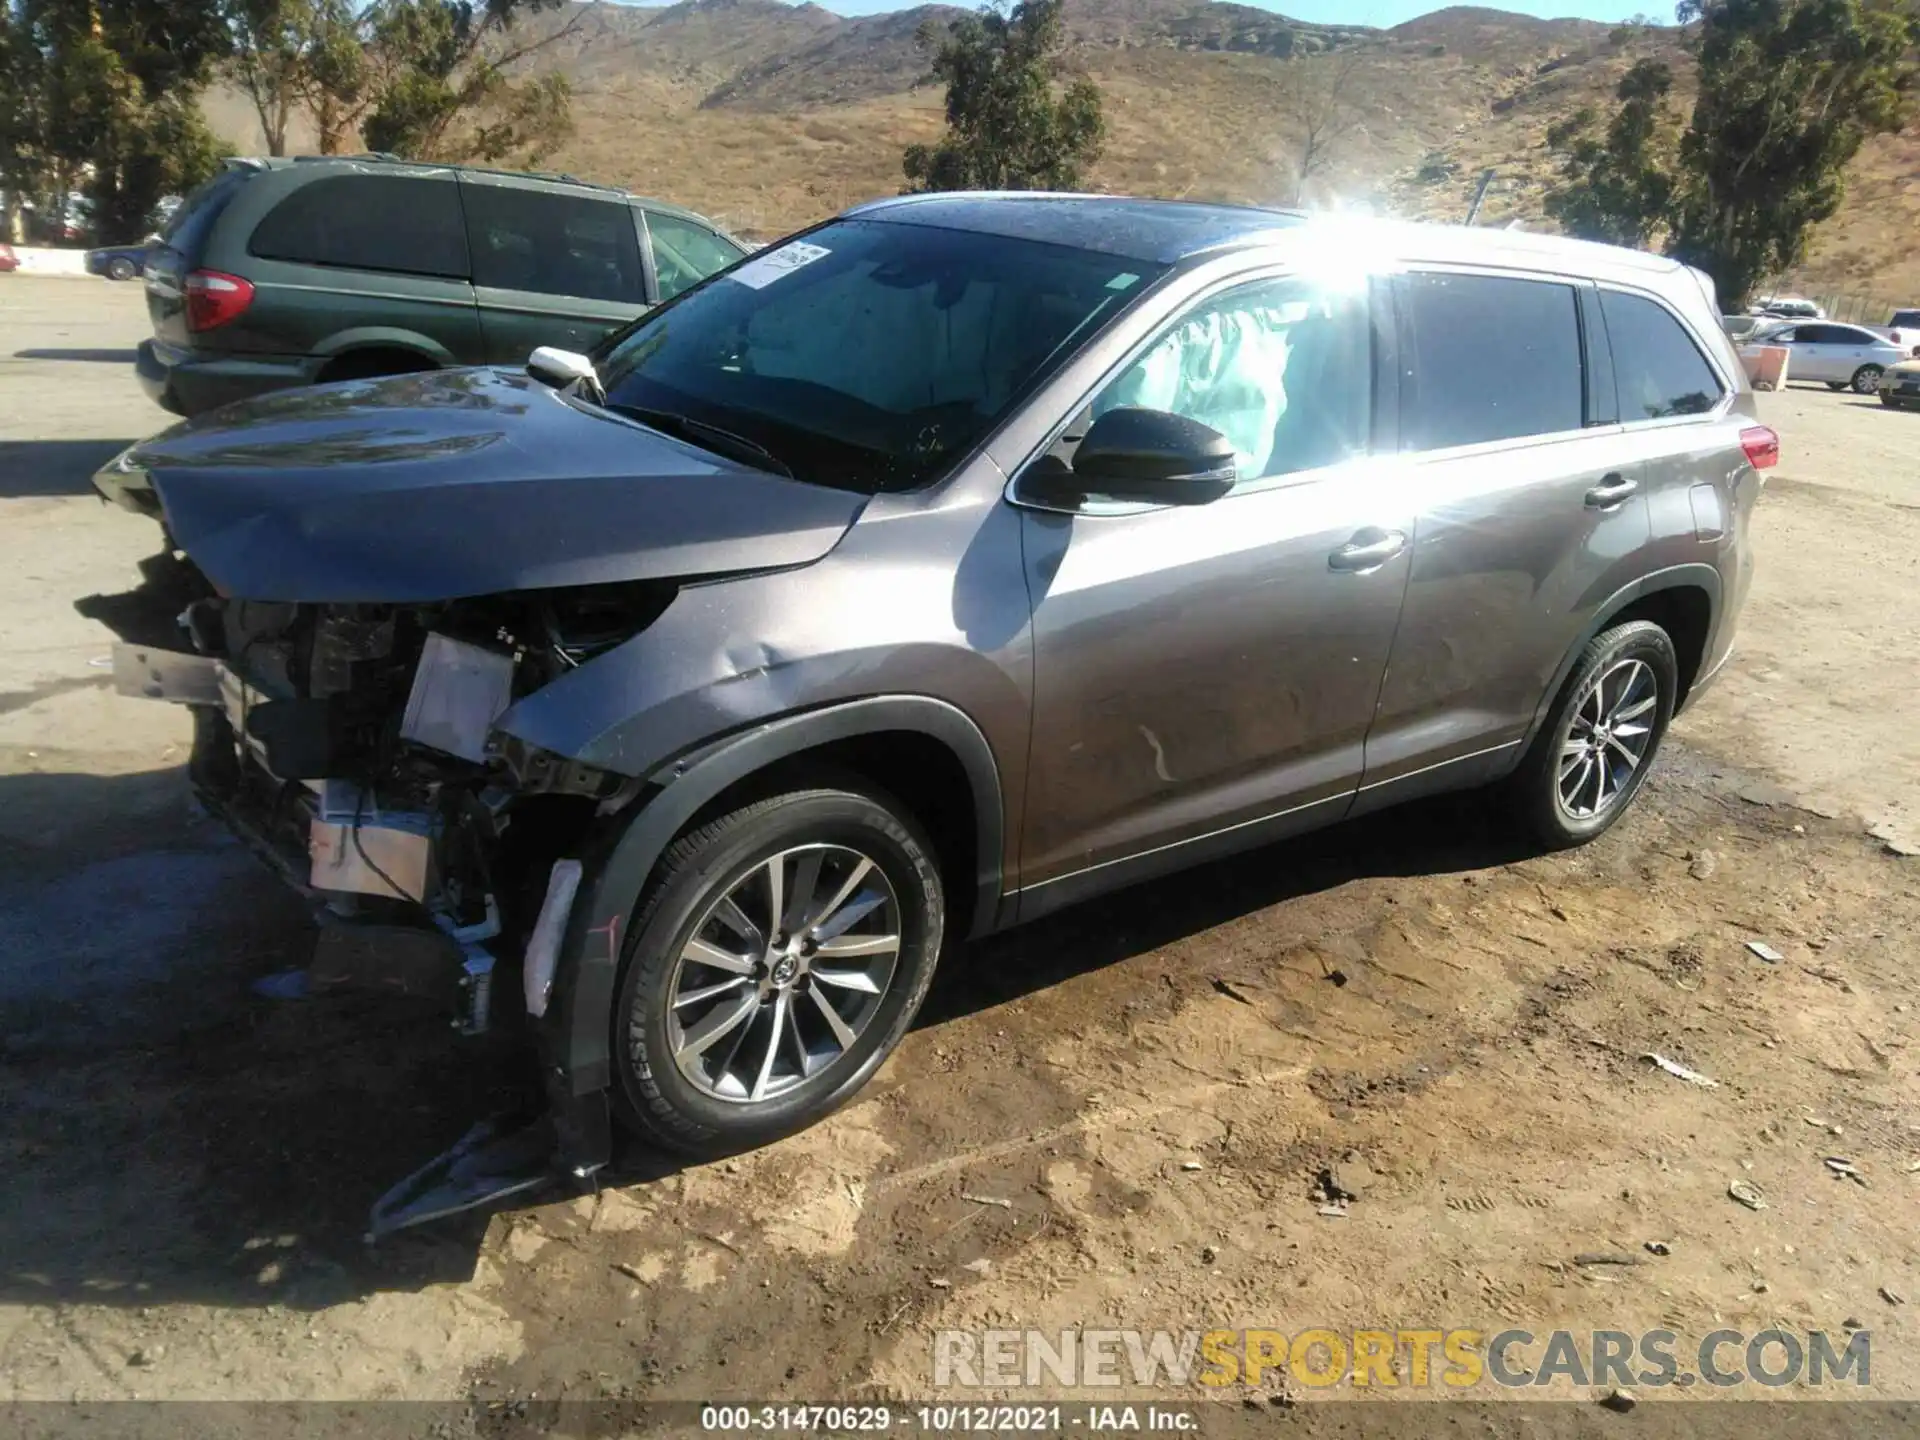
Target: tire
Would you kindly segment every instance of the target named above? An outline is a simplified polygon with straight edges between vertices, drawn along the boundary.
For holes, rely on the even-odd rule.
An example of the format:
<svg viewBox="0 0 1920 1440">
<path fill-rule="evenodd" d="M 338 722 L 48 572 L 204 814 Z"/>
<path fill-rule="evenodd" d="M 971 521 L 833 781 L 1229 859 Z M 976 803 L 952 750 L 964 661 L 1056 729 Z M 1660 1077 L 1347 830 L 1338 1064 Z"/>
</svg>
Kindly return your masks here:
<svg viewBox="0 0 1920 1440">
<path fill-rule="evenodd" d="M 710 1155 L 745 1149 L 803 1128 L 837 1108 L 862 1087 L 896 1046 L 922 1003 L 936 967 L 945 921 L 944 893 L 932 846 L 903 806 L 879 791 L 822 787 L 793 790 L 737 809 L 680 837 L 665 854 L 636 915 L 616 992 L 613 1041 L 615 1113 L 642 1138 L 683 1154 Z M 785 948 L 766 943 L 775 928 L 768 878 L 777 862 L 787 902 L 809 887 L 806 866 L 815 856 L 809 913 L 784 912 L 797 932 Z M 840 924 L 818 943 L 839 946 L 832 985 L 813 977 L 829 972 L 808 934 Z M 779 1020 L 789 1027 L 771 1044 Z M 898 940 L 889 960 L 886 936 Z"/>
<path fill-rule="evenodd" d="M 1584 648 L 1547 718 L 1508 785 L 1515 813 L 1533 839 L 1545 848 L 1557 850 L 1584 844 L 1604 833 L 1630 808 L 1655 760 L 1672 715 L 1678 688 L 1678 665 L 1672 642 L 1665 630 L 1650 621 L 1632 621 L 1603 631 Z M 1610 726 L 1647 724 L 1644 734 L 1614 732 L 1614 744 L 1600 746 L 1597 753 L 1611 764 L 1606 773 L 1594 774 L 1592 754 L 1570 755 L 1570 748 L 1587 738 L 1595 710 Z M 1631 771 L 1621 775 L 1620 764 L 1637 740 L 1643 740 Z M 1598 684 L 1606 685 L 1600 707 L 1591 703 Z M 1652 708 L 1637 708 L 1651 698 Z M 1610 778 L 1616 788 L 1604 789 Z"/>
<path fill-rule="evenodd" d="M 107 276 L 114 281 L 126 281 L 132 279 L 138 271 L 132 262 L 123 257 L 117 257 L 109 262 L 107 269 Z"/>
<path fill-rule="evenodd" d="M 1859 368 L 1851 378 L 1850 385 L 1854 393 L 1862 395 L 1871 395 L 1877 390 L 1884 371 L 1883 367 L 1876 365 L 1866 365 Z"/>
<path fill-rule="evenodd" d="M 1903 402 L 1897 399 L 1890 392 L 1882 391 L 1879 396 L 1884 407 L 1891 409 L 1898 409 L 1903 408 Z"/>
<path fill-rule="evenodd" d="M 1827 388 L 1835 392 L 1842 392 L 1848 389 L 1849 382 L 1838 382 L 1830 381 L 1826 382 Z"/>
</svg>

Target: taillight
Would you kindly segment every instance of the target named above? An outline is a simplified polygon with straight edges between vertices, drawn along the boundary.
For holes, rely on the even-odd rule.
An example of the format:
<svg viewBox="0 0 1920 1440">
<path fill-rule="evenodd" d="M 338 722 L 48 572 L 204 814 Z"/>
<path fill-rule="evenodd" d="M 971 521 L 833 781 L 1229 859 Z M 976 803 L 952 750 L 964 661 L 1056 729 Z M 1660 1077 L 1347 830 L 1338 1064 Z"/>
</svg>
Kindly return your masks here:
<svg viewBox="0 0 1920 1440">
<path fill-rule="evenodd" d="M 1780 455 L 1780 444 L 1778 434 L 1768 426 L 1753 426 L 1742 429 L 1741 444 L 1749 463 L 1757 470 L 1769 469 L 1777 465 Z"/>
<path fill-rule="evenodd" d="M 212 270 L 197 270 L 186 276 L 184 283 L 187 329 L 196 332 L 207 331 L 225 325 L 243 313 L 250 305 L 254 295 L 254 286 L 243 278 Z"/>
</svg>

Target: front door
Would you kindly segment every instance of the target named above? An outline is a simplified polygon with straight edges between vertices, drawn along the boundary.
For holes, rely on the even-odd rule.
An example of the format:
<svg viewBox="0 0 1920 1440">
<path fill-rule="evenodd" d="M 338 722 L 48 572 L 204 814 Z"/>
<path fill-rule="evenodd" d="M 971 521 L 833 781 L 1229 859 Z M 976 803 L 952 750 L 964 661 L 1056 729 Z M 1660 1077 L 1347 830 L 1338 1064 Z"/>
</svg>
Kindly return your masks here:
<svg viewBox="0 0 1920 1440">
<path fill-rule="evenodd" d="M 1849 381 L 1855 372 L 1869 358 L 1854 332 L 1845 327 L 1822 323 L 1810 323 L 1797 326 L 1788 378 L 1837 384 Z"/>
<path fill-rule="evenodd" d="M 644 273 L 635 214 L 624 200 L 594 198 L 501 176 L 462 180 L 474 288 L 487 364 L 521 365 L 533 349 L 545 345 L 583 353 L 646 309 Z"/>
<path fill-rule="evenodd" d="M 1341 293 L 1292 278 L 1246 283 L 1198 303 L 1123 369 L 1040 464 L 1067 463 L 1084 423 L 1115 405 L 1137 405 L 1177 412 L 1211 425 L 1234 441 L 1241 478 L 1230 494 L 1205 506 L 1131 509 L 1090 501 L 1074 513 L 1027 509 L 1022 528 L 1035 646 L 1034 724 L 1021 872 L 1023 918 L 1103 884 L 1088 873 L 1118 866 L 1127 878 L 1177 866 L 1228 845 L 1339 817 L 1353 793 L 1406 578 L 1413 516 L 1370 451 L 1373 333 L 1365 284 Z"/>
<path fill-rule="evenodd" d="M 1546 688 L 1598 602 L 1624 584 L 1650 534 L 1643 465 L 1621 442 L 1620 409 L 1630 397 L 1616 395 L 1597 291 L 1583 284 L 1494 274 L 1414 271 L 1397 282 L 1402 370 L 1400 428 L 1411 501 L 1419 511 L 1406 601 L 1369 743 L 1361 808 L 1372 808 L 1423 790 L 1462 784 L 1509 767 Z"/>
</svg>

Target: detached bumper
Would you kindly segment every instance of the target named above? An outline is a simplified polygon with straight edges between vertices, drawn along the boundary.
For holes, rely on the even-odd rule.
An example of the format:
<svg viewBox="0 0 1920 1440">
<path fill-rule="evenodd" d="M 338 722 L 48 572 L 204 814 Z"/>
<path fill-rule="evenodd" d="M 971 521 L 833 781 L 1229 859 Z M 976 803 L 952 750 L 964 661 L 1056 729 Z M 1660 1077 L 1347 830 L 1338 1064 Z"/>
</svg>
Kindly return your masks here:
<svg viewBox="0 0 1920 1440">
<path fill-rule="evenodd" d="M 311 385 L 319 363 L 308 357 L 252 356 L 201 353 L 149 338 L 137 347 L 135 363 L 137 377 L 148 396 L 164 408 L 181 416 L 193 416 L 226 404 L 277 390 Z"/>
</svg>

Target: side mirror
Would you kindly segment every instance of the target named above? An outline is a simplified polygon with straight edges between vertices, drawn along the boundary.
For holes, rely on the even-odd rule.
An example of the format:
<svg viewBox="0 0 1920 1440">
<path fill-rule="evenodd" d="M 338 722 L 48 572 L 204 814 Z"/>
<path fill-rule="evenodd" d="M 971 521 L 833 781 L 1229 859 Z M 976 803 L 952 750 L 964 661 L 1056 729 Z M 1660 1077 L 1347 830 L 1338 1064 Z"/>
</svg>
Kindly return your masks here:
<svg viewBox="0 0 1920 1440">
<path fill-rule="evenodd" d="M 1165 411 L 1123 406 L 1103 413 L 1090 427 L 1074 452 L 1070 485 L 1080 492 L 1120 501 L 1164 505 L 1208 504 L 1230 492 L 1237 477 L 1237 459 L 1230 439 L 1199 421 Z"/>
<path fill-rule="evenodd" d="M 525 367 L 530 375 L 559 389 L 578 382 L 586 382 L 585 388 L 596 398 L 602 395 L 602 388 L 593 362 L 585 355 L 551 346 L 541 346 L 532 351 Z"/>
</svg>

